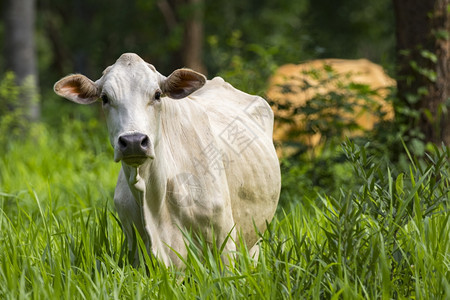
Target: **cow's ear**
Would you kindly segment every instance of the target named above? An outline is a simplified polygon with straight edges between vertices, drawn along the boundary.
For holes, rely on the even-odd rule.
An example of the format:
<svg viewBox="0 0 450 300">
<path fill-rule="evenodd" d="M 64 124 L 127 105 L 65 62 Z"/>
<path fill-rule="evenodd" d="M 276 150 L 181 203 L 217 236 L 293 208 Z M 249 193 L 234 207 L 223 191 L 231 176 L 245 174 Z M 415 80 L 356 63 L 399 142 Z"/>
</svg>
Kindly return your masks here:
<svg viewBox="0 0 450 300">
<path fill-rule="evenodd" d="M 67 76 L 61 79 L 55 83 L 54 88 L 55 93 L 69 100 L 79 104 L 90 104 L 96 101 L 99 97 L 99 90 L 93 81 L 92 81 L 84 75 L 76 74 Z"/>
<path fill-rule="evenodd" d="M 206 77 L 201 74 L 189 69 L 177 69 L 168 77 L 164 81 L 161 87 L 163 92 L 164 93 L 171 98 L 176 99 L 180 99 L 185 97 L 202 87 L 206 82 Z"/>
</svg>

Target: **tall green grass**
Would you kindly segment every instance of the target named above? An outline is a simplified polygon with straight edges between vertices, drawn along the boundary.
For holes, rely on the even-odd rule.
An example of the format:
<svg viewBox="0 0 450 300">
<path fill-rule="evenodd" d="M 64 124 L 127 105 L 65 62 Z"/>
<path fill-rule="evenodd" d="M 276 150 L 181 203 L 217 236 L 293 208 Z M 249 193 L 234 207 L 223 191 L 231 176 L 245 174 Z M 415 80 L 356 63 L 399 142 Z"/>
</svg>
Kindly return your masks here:
<svg viewBox="0 0 450 300">
<path fill-rule="evenodd" d="M 347 142 L 343 150 L 352 168 L 345 176 L 357 178 L 360 183 L 332 194 L 319 193 L 313 197 L 303 197 L 304 190 L 289 189 L 289 199 L 294 202 L 280 210 L 266 232 L 261 233 L 259 260 L 254 261 L 244 247 L 235 254 L 232 263 L 226 267 L 220 258 L 220 247 L 208 247 L 206 243 L 188 243 L 192 236 L 186 235 L 189 251 L 184 272 L 166 267 L 141 250 L 141 266 L 133 267 L 128 258 L 125 240 L 112 205 L 113 191 L 120 166 L 112 162 L 112 153 L 102 125 L 94 121 L 87 123 L 65 121 L 64 128 L 53 128 L 43 125 L 34 125 L 28 139 L 11 141 L 3 146 L 0 161 L 0 299 L 194 299 L 237 299 L 241 298 L 262 299 L 385 299 L 389 298 L 450 299 L 450 276 L 449 167 L 450 151 L 447 147 L 434 148 L 426 159 L 418 161 L 411 157 L 409 168 L 404 170 L 367 154 L 367 149 Z"/>
</svg>

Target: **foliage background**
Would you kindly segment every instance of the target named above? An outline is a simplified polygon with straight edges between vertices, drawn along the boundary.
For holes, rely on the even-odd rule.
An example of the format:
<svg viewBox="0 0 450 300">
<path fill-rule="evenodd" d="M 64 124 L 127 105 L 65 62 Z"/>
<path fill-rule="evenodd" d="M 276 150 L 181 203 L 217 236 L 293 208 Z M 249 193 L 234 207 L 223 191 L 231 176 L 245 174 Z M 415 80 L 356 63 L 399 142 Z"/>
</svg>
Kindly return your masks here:
<svg viewBox="0 0 450 300">
<path fill-rule="evenodd" d="M 364 3 L 354 0 L 340 1 L 333 7 L 327 1 L 297 0 L 227 1 L 219 0 L 204 2 L 204 61 L 210 77 L 232 71 L 253 73 L 259 83 L 257 92 L 264 92 L 265 81 L 275 65 L 287 63 L 296 63 L 313 58 L 327 57 L 352 58 L 364 57 L 387 66 L 394 61 L 394 31 L 392 5 L 390 0 L 370 1 Z M 105 67 L 111 64 L 124 52 L 135 52 L 154 65 L 165 75 L 180 67 L 179 53 L 182 49 L 182 21 L 173 29 L 169 29 L 155 0 L 137 0 L 133 1 L 113 0 L 71 0 L 67 1 L 41 0 L 37 2 L 36 42 L 38 47 L 39 71 L 44 101 L 50 94 L 49 89 L 59 77 L 72 72 L 80 72 L 91 78 L 98 78 Z M 175 8 L 179 15 L 189 16 L 189 5 L 179 1 Z M 0 70 L 4 63 L 0 59 Z M 0 26 L 0 37 L 3 32 Z"/>
</svg>

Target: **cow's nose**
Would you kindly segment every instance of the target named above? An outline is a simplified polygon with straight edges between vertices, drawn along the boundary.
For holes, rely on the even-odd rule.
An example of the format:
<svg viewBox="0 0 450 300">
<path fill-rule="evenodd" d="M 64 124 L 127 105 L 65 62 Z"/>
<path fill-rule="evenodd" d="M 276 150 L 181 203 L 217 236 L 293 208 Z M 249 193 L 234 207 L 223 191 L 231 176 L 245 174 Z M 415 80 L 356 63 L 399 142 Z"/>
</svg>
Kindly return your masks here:
<svg viewBox="0 0 450 300">
<path fill-rule="evenodd" d="M 128 157 L 143 156 L 147 156 L 150 148 L 150 141 L 147 135 L 139 133 L 135 133 L 133 134 L 123 135 L 119 137 L 118 142 L 119 148 L 124 158 Z"/>
</svg>

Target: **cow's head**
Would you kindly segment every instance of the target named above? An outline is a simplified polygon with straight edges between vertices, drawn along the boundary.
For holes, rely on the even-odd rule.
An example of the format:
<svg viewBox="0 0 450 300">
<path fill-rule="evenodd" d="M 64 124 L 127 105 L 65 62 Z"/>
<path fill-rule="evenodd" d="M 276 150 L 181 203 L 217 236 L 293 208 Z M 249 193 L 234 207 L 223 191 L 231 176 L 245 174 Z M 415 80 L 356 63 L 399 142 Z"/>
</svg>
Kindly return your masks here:
<svg viewBox="0 0 450 300">
<path fill-rule="evenodd" d="M 187 96 L 204 85 L 206 81 L 205 76 L 188 69 L 181 69 L 174 71 L 168 78 L 162 75 L 151 65 L 143 61 L 138 55 L 128 53 L 122 55 L 115 64 L 107 68 L 100 79 L 95 82 L 80 74 L 70 75 L 59 80 L 54 87 L 54 91 L 59 95 L 79 104 L 90 104 L 98 100 L 102 101 L 105 114 L 111 143 L 114 149 L 114 160 L 117 162 L 121 160 L 131 166 L 139 166 L 148 159 L 154 157 L 154 146 L 158 142 L 160 131 L 161 98 L 165 95 L 173 99 L 180 99 Z"/>
</svg>

